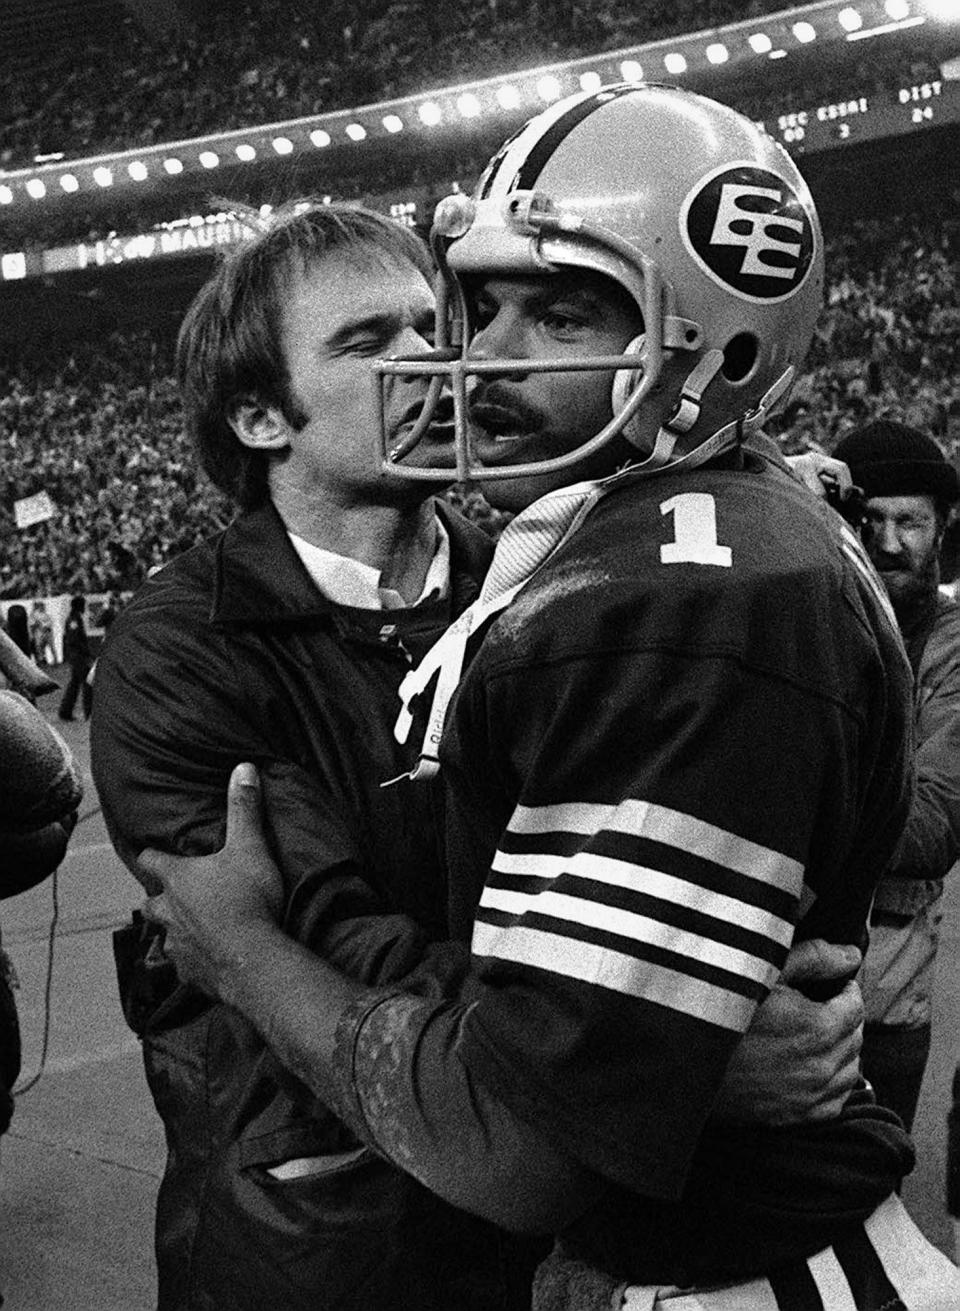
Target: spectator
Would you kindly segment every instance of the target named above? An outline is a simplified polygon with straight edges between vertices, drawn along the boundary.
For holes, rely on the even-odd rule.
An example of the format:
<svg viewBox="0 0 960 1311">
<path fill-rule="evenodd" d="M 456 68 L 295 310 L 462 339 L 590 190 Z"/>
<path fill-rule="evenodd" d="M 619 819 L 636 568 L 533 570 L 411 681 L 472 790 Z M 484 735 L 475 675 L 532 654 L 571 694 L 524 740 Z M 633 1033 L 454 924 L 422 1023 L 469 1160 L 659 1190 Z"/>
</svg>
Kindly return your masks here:
<svg viewBox="0 0 960 1311">
<path fill-rule="evenodd" d="M 30 617 L 30 634 L 34 652 L 34 657 L 40 667 L 56 665 L 57 661 L 53 640 L 53 630 L 52 621 L 47 611 L 45 602 L 37 599 L 32 605 Z"/>
<path fill-rule="evenodd" d="M 87 680 L 91 665 L 91 656 L 84 618 L 86 599 L 82 594 L 72 597 L 63 636 L 63 658 L 69 669 L 69 676 L 60 704 L 58 714 L 61 721 L 72 722 L 73 712 L 78 695 L 82 700 L 84 718 L 89 719 L 92 706 L 92 689 Z"/>
<path fill-rule="evenodd" d="M 862 539 L 885 584 L 907 646 L 915 678 L 917 789 L 903 838 L 878 888 L 871 915 L 870 941 L 862 976 L 867 1018 L 863 1054 L 864 1070 L 881 1103 L 896 1111 L 908 1129 L 912 1127 L 930 1047 L 934 969 L 939 940 L 944 878 L 960 856 L 960 605 L 940 593 L 939 556 L 948 516 L 960 497 L 960 477 L 934 441 L 921 431 L 883 418 L 847 435 L 834 450 L 866 497 L 861 524 Z"/>
<path fill-rule="evenodd" d="M 29 657 L 33 658 L 34 650 L 26 608 L 21 604 L 17 603 L 10 606 L 7 611 L 6 622 L 6 630 L 8 634 L 22 652 Z"/>
</svg>

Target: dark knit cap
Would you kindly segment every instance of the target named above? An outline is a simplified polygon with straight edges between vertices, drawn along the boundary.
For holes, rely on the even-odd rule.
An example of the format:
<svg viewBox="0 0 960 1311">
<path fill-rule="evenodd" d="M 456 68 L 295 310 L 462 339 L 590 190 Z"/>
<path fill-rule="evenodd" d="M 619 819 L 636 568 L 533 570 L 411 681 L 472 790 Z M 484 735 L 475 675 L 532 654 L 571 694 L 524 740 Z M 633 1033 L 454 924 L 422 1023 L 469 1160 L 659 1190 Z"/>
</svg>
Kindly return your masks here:
<svg viewBox="0 0 960 1311">
<path fill-rule="evenodd" d="M 935 441 L 919 431 L 893 420 L 879 419 L 845 436 L 832 451 L 833 456 L 847 464 L 855 484 L 862 488 L 866 497 L 926 494 L 948 504 L 960 500 L 960 477 Z"/>
</svg>

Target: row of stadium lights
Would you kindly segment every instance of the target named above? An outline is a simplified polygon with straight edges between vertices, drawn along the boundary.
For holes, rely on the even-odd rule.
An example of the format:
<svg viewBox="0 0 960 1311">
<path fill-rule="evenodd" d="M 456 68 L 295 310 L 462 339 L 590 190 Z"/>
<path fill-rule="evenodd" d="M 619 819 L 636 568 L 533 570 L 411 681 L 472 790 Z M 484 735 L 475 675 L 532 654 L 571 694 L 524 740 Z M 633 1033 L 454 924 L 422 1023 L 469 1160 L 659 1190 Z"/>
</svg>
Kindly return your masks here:
<svg viewBox="0 0 960 1311">
<path fill-rule="evenodd" d="M 890 29 L 875 28 L 864 30 L 862 15 L 854 6 L 848 6 L 837 13 L 837 21 L 849 40 Z M 884 9 L 889 17 L 891 29 L 923 23 L 924 17 L 910 18 L 909 0 L 885 0 Z M 774 59 L 786 57 L 787 51 L 775 47 L 767 33 L 755 32 L 747 38 L 753 53 Z M 551 74 L 540 78 L 536 85 L 537 96 L 548 105 L 564 94 L 560 78 Z M 475 119 L 483 113 L 481 101 L 474 92 L 465 92 L 455 99 L 456 110 L 464 120 Z M 521 91 L 514 85 L 504 83 L 496 88 L 495 99 L 502 110 L 517 110 L 522 104 Z M 428 100 L 419 105 L 416 112 L 421 123 L 428 128 L 441 124 L 444 116 L 440 103 Z M 663 56 L 663 69 L 671 76 L 680 76 L 688 70 L 687 58 L 681 52 L 670 52 Z M 792 25 L 792 35 L 801 46 L 816 41 L 818 34 L 811 22 L 799 21 Z M 708 64 L 719 67 L 730 59 L 730 50 L 718 40 L 705 48 Z M 637 60 L 625 60 L 619 64 L 620 75 L 625 82 L 644 81 L 644 69 Z M 114 184 L 114 169 L 101 164 L 92 171 L 92 178 L 99 187 L 108 188 Z M 587 71 L 578 76 L 580 88 L 586 92 L 598 91 L 604 82 L 599 73 Z M 398 134 L 407 126 L 398 113 L 386 113 L 379 122 L 388 134 Z M 47 184 L 41 177 L 27 180 L 24 188 L 31 199 L 40 200 L 47 196 Z M 296 151 L 295 141 L 280 134 L 271 141 L 273 151 L 281 158 Z M 127 176 L 134 182 L 146 181 L 149 176 L 148 166 L 140 159 L 126 165 Z M 348 140 L 359 143 L 368 137 L 368 128 L 356 121 L 345 124 L 343 131 Z M 258 149 L 248 141 L 238 144 L 234 149 L 237 160 L 243 163 L 256 161 Z M 334 140 L 328 131 L 317 127 L 308 134 L 311 145 L 321 149 L 330 146 Z M 221 164 L 221 156 L 214 150 L 202 150 L 196 160 L 204 169 L 213 170 Z M 59 185 L 66 194 L 78 192 L 81 184 L 75 173 L 65 172 L 59 178 Z M 170 156 L 162 160 L 163 170 L 170 176 L 182 175 L 185 167 L 181 158 Z M 11 187 L 0 184 L 0 204 L 11 204 L 16 196 Z"/>
</svg>

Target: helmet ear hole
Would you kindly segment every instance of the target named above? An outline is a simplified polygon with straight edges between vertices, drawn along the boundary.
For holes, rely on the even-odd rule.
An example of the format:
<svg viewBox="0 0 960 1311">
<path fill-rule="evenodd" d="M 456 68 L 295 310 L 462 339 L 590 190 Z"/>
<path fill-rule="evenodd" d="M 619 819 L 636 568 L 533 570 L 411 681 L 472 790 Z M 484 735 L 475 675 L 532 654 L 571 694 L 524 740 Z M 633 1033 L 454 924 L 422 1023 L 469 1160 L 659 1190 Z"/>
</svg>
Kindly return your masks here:
<svg viewBox="0 0 960 1311">
<path fill-rule="evenodd" d="M 734 383 L 743 381 L 751 373 L 758 359 L 759 349 L 758 339 L 751 333 L 744 332 L 736 335 L 728 341 L 723 351 L 722 373 L 725 379 Z"/>
</svg>

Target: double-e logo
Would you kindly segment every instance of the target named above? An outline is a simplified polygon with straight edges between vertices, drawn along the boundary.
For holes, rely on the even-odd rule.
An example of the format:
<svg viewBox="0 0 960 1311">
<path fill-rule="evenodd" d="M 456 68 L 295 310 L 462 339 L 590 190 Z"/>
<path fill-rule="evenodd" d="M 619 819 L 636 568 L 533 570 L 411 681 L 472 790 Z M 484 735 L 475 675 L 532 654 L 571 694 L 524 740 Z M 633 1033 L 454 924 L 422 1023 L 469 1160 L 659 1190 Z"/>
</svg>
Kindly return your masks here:
<svg viewBox="0 0 960 1311">
<path fill-rule="evenodd" d="M 746 300 L 768 304 L 790 298 L 803 284 L 813 264 L 817 237 L 811 210 L 787 180 L 771 170 L 747 163 L 726 165 L 703 177 L 685 198 L 680 215 L 681 234 L 685 245 L 701 268 L 718 284 Z"/>
</svg>

